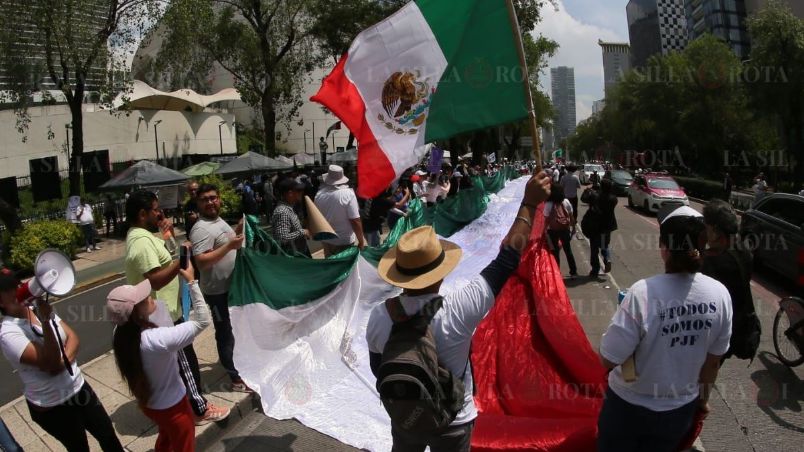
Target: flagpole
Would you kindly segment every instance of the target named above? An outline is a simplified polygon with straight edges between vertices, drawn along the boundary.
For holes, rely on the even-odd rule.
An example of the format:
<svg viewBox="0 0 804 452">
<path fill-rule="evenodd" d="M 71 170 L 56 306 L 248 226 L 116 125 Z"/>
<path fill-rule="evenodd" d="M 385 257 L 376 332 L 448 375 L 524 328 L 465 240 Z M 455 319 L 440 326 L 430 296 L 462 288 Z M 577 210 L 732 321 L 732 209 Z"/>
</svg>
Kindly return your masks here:
<svg viewBox="0 0 804 452">
<path fill-rule="evenodd" d="M 511 23 L 518 54 L 523 75 L 523 82 L 528 108 L 529 124 L 531 129 L 532 139 L 532 151 L 537 164 L 536 172 L 541 171 L 542 167 L 542 159 L 539 142 L 538 133 L 538 126 L 535 114 L 534 105 L 530 88 L 529 81 L 528 67 L 526 62 L 520 28 L 513 3 L 513 0 L 505 0 L 508 9 L 509 17 Z"/>
</svg>

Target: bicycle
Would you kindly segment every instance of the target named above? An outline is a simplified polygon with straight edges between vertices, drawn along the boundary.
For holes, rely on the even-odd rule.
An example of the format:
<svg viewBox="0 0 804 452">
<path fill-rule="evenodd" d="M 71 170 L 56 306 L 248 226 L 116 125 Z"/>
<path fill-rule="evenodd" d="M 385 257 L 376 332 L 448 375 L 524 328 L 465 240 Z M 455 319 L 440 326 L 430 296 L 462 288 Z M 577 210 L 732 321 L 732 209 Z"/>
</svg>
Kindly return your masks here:
<svg viewBox="0 0 804 452">
<path fill-rule="evenodd" d="M 773 341 L 777 356 L 784 364 L 790 367 L 794 367 L 804 363 L 804 302 L 801 298 L 795 297 L 787 297 L 779 300 L 779 309 L 775 317 L 773 325 Z"/>
</svg>

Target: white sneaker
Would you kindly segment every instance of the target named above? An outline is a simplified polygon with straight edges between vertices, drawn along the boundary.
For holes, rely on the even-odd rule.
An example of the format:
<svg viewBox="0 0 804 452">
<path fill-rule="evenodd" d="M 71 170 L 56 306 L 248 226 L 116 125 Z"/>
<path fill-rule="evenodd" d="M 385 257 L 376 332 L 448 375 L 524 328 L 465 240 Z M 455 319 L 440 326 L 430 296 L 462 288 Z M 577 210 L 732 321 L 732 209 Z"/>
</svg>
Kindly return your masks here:
<svg viewBox="0 0 804 452">
<path fill-rule="evenodd" d="M 87 247 L 86 250 L 87 253 L 91 253 L 92 252 L 92 248 L 91 247 Z"/>
</svg>

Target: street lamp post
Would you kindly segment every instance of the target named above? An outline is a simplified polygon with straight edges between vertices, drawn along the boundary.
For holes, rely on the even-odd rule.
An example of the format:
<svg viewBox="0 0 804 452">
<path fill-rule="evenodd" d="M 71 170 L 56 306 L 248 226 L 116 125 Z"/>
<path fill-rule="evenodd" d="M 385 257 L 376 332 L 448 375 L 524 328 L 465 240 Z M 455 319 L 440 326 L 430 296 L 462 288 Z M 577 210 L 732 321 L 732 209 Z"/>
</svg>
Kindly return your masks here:
<svg viewBox="0 0 804 452">
<path fill-rule="evenodd" d="M 72 127 L 71 123 L 67 123 L 66 125 L 65 123 L 66 139 L 67 139 L 66 144 L 67 156 L 68 176 L 72 168 L 71 167 L 70 144 L 70 132 L 69 132 Z"/>
<path fill-rule="evenodd" d="M 156 158 L 156 163 L 158 164 L 160 160 L 159 154 L 158 137 L 157 127 L 162 121 L 163 120 L 158 120 L 154 122 L 154 125 L 155 144 Z"/>
<path fill-rule="evenodd" d="M 305 155 L 307 152 L 306 135 L 310 130 L 309 129 L 305 129 L 304 132 L 304 147 Z"/>
<path fill-rule="evenodd" d="M 223 125 L 227 124 L 227 121 L 223 120 L 224 121 L 220 121 L 218 126 L 219 134 L 220 154 L 223 155 L 222 139 L 222 135 L 221 128 Z"/>
</svg>

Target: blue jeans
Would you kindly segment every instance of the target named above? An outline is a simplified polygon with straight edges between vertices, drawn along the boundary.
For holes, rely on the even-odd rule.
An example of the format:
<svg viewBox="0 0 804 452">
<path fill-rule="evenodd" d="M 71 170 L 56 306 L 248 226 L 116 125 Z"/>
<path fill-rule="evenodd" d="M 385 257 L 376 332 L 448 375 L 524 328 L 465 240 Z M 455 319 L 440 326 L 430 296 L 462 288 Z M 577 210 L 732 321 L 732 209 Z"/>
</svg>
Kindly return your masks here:
<svg viewBox="0 0 804 452">
<path fill-rule="evenodd" d="M 0 418 L 0 450 L 7 452 L 21 452 L 22 449 L 13 436 L 4 422 Z"/>
<path fill-rule="evenodd" d="M 368 245 L 371 247 L 377 247 L 379 246 L 381 241 L 380 232 L 378 231 L 370 231 L 365 234 L 367 241 Z"/>
<path fill-rule="evenodd" d="M 213 324 L 215 331 L 215 339 L 220 361 L 230 378 L 234 382 L 242 381 L 235 367 L 233 360 L 233 352 L 235 340 L 232 329 L 228 307 L 228 292 L 223 294 L 213 295 L 205 295 L 205 299 L 210 308 Z"/>
<path fill-rule="evenodd" d="M 611 389 L 607 389 L 605 399 L 598 421 L 598 437 L 597 442 L 598 452 L 675 452 L 684 438 L 691 429 L 698 403 L 697 399 L 677 409 L 661 412 L 655 411 L 639 406 L 628 403 L 614 393 Z"/>
</svg>

